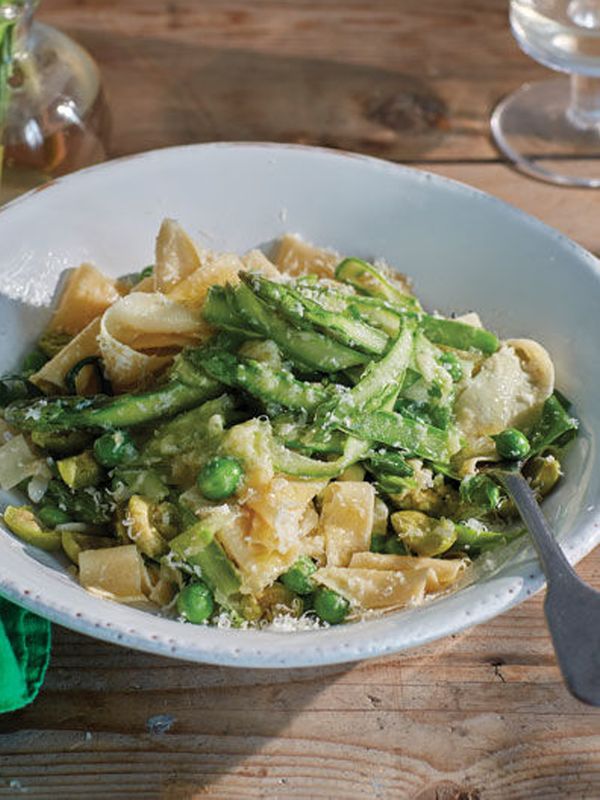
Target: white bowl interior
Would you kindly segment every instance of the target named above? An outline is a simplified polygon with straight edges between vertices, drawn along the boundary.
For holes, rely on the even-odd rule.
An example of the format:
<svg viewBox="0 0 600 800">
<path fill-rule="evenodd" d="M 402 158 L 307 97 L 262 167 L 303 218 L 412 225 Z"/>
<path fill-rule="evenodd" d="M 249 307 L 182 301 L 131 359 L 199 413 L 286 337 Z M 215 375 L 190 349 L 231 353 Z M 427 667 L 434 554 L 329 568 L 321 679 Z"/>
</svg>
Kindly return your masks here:
<svg viewBox="0 0 600 800">
<path fill-rule="evenodd" d="M 596 259 L 560 234 L 488 195 L 439 177 L 366 158 L 301 147 L 220 144 L 167 149 L 113 162 L 78 173 L 1 209 L 0 373 L 12 370 L 42 329 L 49 315 L 48 306 L 65 269 L 88 260 L 113 276 L 136 271 L 153 260 L 154 238 L 163 217 L 174 217 L 206 247 L 242 252 L 257 245 L 266 248 L 285 231 L 299 232 L 308 240 L 365 258 L 381 257 L 413 277 L 417 293 L 427 307 L 444 312 L 478 310 L 487 326 L 504 336 L 536 338 L 548 348 L 557 366 L 558 386 L 573 402 L 583 427 L 565 462 L 566 479 L 543 507 L 571 561 L 580 558 L 600 541 L 598 434 L 600 430 L 600 361 L 597 342 L 600 276 Z M 201 661 L 245 666 L 298 666 L 347 661 L 418 645 L 491 617 L 540 588 L 542 578 L 528 542 L 515 543 L 477 569 L 478 581 L 456 593 L 417 608 L 332 629 L 296 633 L 224 630 L 185 625 L 88 595 L 65 570 L 65 562 L 25 545 L 0 528 L 0 588 L 2 592 L 58 622 L 99 637 L 151 651 Z"/>
</svg>

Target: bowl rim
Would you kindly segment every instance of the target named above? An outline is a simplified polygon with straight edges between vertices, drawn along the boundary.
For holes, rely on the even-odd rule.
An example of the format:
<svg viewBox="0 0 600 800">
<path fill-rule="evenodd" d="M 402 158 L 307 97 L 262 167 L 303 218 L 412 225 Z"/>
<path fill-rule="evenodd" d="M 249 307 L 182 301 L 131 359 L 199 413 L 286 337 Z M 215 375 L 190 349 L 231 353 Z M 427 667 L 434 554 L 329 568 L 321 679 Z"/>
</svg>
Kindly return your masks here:
<svg viewBox="0 0 600 800">
<path fill-rule="evenodd" d="M 0 588 L 4 596 L 60 625 L 105 641 L 128 646 L 149 653 L 209 664 L 258 668 L 298 668 L 351 662 L 420 646 L 486 621 L 520 603 L 541 589 L 545 581 L 532 547 L 527 545 L 527 560 L 520 560 L 502 581 L 495 594 L 480 605 L 475 615 L 464 610 L 454 615 L 452 624 L 445 630 L 439 623 L 422 632 L 416 624 L 413 634 L 398 641 L 398 633 L 412 618 L 412 610 L 375 617 L 325 630 L 295 632 L 227 630 L 182 624 L 100 598 L 93 598 L 98 613 L 78 612 L 64 603 L 44 598 L 33 585 L 2 575 L 5 566 L 0 567 Z M 0 215 L 26 203 L 39 192 L 77 184 L 91 174 L 118 169 L 132 161 L 152 161 L 166 156 L 218 149 L 303 152 L 316 157 L 366 162 L 370 168 L 448 187 L 452 192 L 477 198 L 495 206 L 500 213 L 522 224 L 536 229 L 559 245 L 572 250 L 580 263 L 600 281 L 600 263 L 594 255 L 559 231 L 513 205 L 460 181 L 409 166 L 354 152 L 304 145 L 269 142 L 210 142 L 166 147 L 124 156 L 57 178 L 18 197 L 0 208 Z M 577 542 L 564 542 L 563 548 L 570 562 L 576 563 L 600 543 L 600 516 L 580 526 Z M 432 608 L 440 601 L 449 609 L 461 605 L 466 592 L 482 591 L 482 581 L 455 593 L 424 604 L 420 609 Z M 139 630 L 132 626 L 140 613 L 146 621 L 154 620 L 161 633 L 151 635 L 148 625 Z M 24 548 L 15 542 L 15 548 L 8 547 L 8 555 Z M 101 614 L 110 602 L 114 613 Z M 173 624 L 178 626 L 179 636 L 174 638 Z M 112 622 L 106 618 L 123 617 L 122 621 Z M 37 568 L 43 572 L 47 569 L 37 561 Z M 86 591 L 73 583 L 76 592 Z"/>
</svg>

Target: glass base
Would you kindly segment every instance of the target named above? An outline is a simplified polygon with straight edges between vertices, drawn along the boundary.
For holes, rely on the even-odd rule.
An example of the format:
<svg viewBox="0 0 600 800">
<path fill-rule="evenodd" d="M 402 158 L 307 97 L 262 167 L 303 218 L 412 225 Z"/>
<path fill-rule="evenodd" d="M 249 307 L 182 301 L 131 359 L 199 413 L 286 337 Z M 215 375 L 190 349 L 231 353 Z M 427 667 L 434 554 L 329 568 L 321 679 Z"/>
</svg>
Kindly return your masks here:
<svg viewBox="0 0 600 800">
<path fill-rule="evenodd" d="M 492 135 L 498 148 L 522 171 L 539 179 L 561 185 L 600 188 L 600 120 L 582 119 L 572 107 L 571 84 L 567 77 L 525 85 L 501 101 L 494 111 L 491 120 Z"/>
</svg>

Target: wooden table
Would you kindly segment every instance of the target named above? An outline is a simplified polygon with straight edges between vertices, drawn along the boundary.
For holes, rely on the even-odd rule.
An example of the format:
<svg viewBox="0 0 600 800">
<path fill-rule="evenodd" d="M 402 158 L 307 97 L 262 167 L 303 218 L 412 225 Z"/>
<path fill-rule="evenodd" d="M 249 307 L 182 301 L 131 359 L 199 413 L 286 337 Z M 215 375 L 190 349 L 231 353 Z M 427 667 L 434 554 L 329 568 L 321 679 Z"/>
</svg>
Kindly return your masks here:
<svg viewBox="0 0 600 800">
<path fill-rule="evenodd" d="M 573 700 L 563 688 L 543 620 L 540 596 L 489 623 L 417 651 L 350 666 L 280 672 L 198 666 L 144 655 L 98 642 L 56 627 L 53 657 L 45 687 L 34 706 L 1 719 L 0 797 L 63 798 L 366 798 L 440 800 L 586 799 L 600 798 L 600 713 Z M 95 55 L 102 69 L 115 120 L 111 155 L 194 141 L 259 139 L 313 143 L 350 149 L 422 166 L 494 192 L 570 235 L 593 250 L 600 251 L 600 193 L 554 188 L 520 176 L 501 163 L 487 135 L 490 109 L 505 92 L 546 73 L 518 51 L 508 31 L 505 0 L 260 0 L 56 0 L 43 4 L 41 18 L 72 33 Z M 600 587 L 600 556 L 596 553 L 579 565 L 582 576 Z"/>
</svg>

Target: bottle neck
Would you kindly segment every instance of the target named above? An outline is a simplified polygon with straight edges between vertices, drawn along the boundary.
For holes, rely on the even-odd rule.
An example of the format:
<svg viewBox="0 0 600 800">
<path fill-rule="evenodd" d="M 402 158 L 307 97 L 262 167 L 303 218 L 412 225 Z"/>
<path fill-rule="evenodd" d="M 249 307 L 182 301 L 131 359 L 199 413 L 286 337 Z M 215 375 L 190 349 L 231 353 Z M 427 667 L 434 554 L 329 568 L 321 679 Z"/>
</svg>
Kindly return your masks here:
<svg viewBox="0 0 600 800">
<path fill-rule="evenodd" d="M 20 5 L 20 11 L 19 20 L 16 27 L 15 46 L 15 58 L 22 57 L 24 53 L 28 48 L 28 42 L 34 16 L 39 0 L 20 0 L 14 5 Z"/>
</svg>

